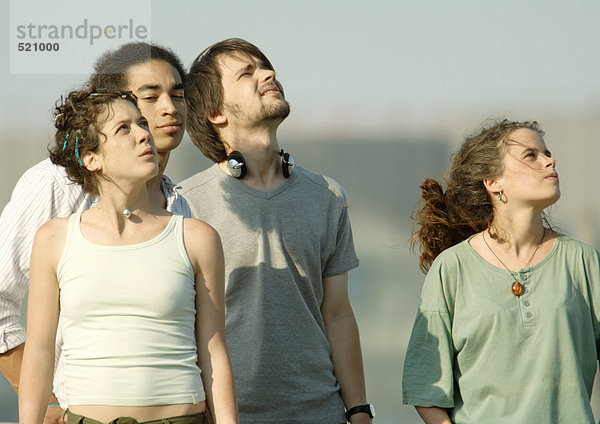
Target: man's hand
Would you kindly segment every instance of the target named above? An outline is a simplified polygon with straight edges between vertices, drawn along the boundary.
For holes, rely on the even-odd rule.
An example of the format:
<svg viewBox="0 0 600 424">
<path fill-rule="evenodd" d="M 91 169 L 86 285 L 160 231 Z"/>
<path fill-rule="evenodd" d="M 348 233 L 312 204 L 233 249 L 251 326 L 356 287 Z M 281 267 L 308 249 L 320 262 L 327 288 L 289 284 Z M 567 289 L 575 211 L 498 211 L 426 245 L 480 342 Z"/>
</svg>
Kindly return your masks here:
<svg viewBox="0 0 600 424">
<path fill-rule="evenodd" d="M 63 424 L 67 422 L 62 420 L 65 412 L 60 406 L 52 405 L 54 406 L 48 406 L 44 419 L 43 424 Z"/>
<path fill-rule="evenodd" d="M 372 421 L 368 414 L 364 413 L 359 413 L 352 415 L 350 418 L 350 423 L 353 424 L 370 424 L 373 422 Z"/>
<path fill-rule="evenodd" d="M 24 348 L 24 343 L 0 355 L 0 372 L 9 383 L 14 390 L 18 393 L 19 382 L 21 365 L 22 363 Z"/>
</svg>

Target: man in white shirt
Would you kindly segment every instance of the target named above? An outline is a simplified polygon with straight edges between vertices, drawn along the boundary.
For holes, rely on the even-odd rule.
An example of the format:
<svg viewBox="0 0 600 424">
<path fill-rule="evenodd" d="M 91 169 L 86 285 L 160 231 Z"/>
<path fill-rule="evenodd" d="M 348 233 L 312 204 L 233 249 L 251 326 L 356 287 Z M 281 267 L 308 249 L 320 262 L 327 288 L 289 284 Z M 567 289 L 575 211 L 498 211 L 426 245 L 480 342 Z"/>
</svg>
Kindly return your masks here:
<svg viewBox="0 0 600 424">
<path fill-rule="evenodd" d="M 65 217 L 88 208 L 95 203 L 96 197 L 83 193 L 79 185 L 71 183 L 61 166 L 46 159 L 25 172 L 16 185 L 10 200 L 0 216 L 0 233 L 4 237 L 0 249 L 0 372 L 17 392 L 26 331 L 20 324 L 21 305 L 28 289 L 30 255 L 34 236 L 40 226 L 54 217 Z M 138 107 L 147 120 L 157 148 L 159 167 L 159 174 L 148 183 L 151 199 L 176 214 L 192 216 L 184 198 L 177 193 L 175 184 L 163 174 L 171 151 L 179 145 L 183 137 L 187 110 L 184 95 L 185 72 L 179 59 L 171 50 L 158 46 L 145 43 L 129 43 L 100 57 L 96 63 L 90 82 L 93 86 L 105 88 L 111 91 L 131 91 L 138 97 Z M 55 373 L 54 394 L 50 399 L 44 423 L 62 423 L 63 407 L 67 407 L 62 386 L 62 369 L 59 354 L 61 342 L 59 334 L 57 341 L 57 369 Z"/>
</svg>

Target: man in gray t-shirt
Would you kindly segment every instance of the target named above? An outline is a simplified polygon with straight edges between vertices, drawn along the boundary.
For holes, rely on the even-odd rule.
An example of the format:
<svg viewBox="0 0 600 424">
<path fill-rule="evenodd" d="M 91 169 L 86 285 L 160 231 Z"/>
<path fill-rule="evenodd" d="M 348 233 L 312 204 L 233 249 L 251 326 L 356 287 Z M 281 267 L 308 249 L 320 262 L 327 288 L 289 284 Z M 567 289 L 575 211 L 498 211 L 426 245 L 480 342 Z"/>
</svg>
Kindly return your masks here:
<svg viewBox="0 0 600 424">
<path fill-rule="evenodd" d="M 352 238 L 345 193 L 340 185 L 331 179 L 293 165 L 290 157 L 279 148 L 276 135 L 277 128 L 289 113 L 289 106 L 270 62 L 256 46 L 239 39 L 228 39 L 209 47 L 194 62 L 187 77 L 186 94 L 189 109 L 187 129 L 194 143 L 216 165 L 180 183 L 193 215 L 211 224 L 221 234 L 225 255 L 226 269 L 227 341 L 235 376 L 241 423 L 338 424 L 346 422 L 345 408 L 353 424 L 371 422 L 371 410 L 366 398 L 358 329 L 348 298 L 348 271 L 358 265 Z"/>
</svg>

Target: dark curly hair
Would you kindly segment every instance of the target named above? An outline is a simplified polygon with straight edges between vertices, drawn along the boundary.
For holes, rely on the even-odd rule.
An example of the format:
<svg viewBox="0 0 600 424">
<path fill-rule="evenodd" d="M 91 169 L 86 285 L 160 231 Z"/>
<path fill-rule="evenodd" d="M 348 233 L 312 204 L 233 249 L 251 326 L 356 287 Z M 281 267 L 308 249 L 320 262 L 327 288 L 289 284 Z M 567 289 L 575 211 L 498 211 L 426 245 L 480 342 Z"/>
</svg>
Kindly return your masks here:
<svg viewBox="0 0 600 424">
<path fill-rule="evenodd" d="M 96 176 L 82 165 L 81 156 L 87 151 L 95 152 L 99 150 L 102 123 L 100 117 L 109 110 L 110 104 L 117 100 L 123 99 L 135 105 L 137 100 L 131 92 L 116 92 L 108 91 L 103 88 L 97 89 L 93 86 L 88 84 L 80 90 L 72 91 L 63 99 L 58 100 L 55 107 L 55 120 L 54 124 L 56 128 L 55 143 L 49 147 L 50 158 L 53 163 L 64 167 L 69 178 L 73 182 L 81 185 L 84 191 L 94 194 L 98 194 Z"/>
<path fill-rule="evenodd" d="M 223 55 L 238 55 L 257 58 L 266 69 L 274 70 L 271 63 L 258 47 L 240 38 L 230 38 L 214 44 L 199 54 L 192 64 L 185 80 L 185 93 L 188 110 L 186 128 L 194 145 L 208 158 L 217 163 L 225 160 L 227 156 L 223 143 L 213 125 L 208 119 L 210 115 L 222 112 L 223 102 L 223 88 L 221 82 L 221 74 L 218 59 Z"/>
<path fill-rule="evenodd" d="M 94 66 L 94 72 L 89 80 L 90 84 L 96 87 L 102 87 L 110 91 L 126 91 L 128 86 L 127 73 L 131 67 L 145 63 L 154 60 L 163 61 L 169 64 L 175 68 L 180 76 L 182 82 L 185 82 L 185 73 L 183 65 L 177 55 L 171 49 L 155 44 L 150 44 L 143 42 L 125 43 L 115 50 L 109 50 L 99 57 Z"/>
<path fill-rule="evenodd" d="M 539 127 L 536 121 L 517 122 L 505 120 L 485 126 L 465 139 L 459 150 L 453 155 L 448 175 L 445 179 L 446 187 L 445 192 L 441 183 L 429 177 L 420 185 L 423 207 L 414 213 L 413 218 L 415 225 L 411 241 L 412 249 L 420 251 L 419 266 L 424 272 L 428 271 L 433 261 L 442 251 L 491 226 L 494 216 L 494 212 L 490 196 L 484 186 L 483 180 L 501 176 L 504 170 L 503 160 L 507 149 L 508 136 L 517 129 L 525 128 L 534 131 L 543 136 L 544 132 Z M 491 237 L 497 237 L 496 233 L 491 233 Z"/>
</svg>

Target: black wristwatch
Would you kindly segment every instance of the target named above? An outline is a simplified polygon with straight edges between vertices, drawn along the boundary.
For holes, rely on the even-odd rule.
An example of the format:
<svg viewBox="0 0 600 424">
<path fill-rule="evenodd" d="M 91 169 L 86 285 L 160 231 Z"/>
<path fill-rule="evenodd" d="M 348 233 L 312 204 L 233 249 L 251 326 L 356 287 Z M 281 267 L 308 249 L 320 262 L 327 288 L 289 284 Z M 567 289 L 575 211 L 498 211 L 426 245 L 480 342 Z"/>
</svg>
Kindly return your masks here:
<svg viewBox="0 0 600 424">
<path fill-rule="evenodd" d="M 369 403 L 367 404 L 355 406 L 351 408 L 346 411 L 346 415 L 347 421 L 350 421 L 350 417 L 355 414 L 358 413 L 367 413 L 371 419 L 375 417 L 375 409 L 373 405 L 374 404 Z"/>
</svg>

